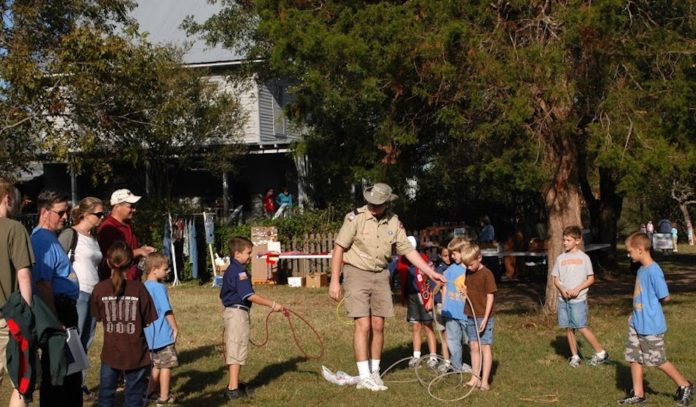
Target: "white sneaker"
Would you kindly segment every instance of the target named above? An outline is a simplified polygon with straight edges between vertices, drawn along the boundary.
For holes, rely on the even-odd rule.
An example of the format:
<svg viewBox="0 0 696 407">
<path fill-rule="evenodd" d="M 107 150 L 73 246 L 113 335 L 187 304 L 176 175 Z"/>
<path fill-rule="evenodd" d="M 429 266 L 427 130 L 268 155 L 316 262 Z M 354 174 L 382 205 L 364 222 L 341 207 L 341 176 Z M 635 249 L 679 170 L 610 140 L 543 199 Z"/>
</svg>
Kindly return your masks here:
<svg viewBox="0 0 696 407">
<path fill-rule="evenodd" d="M 375 382 L 371 375 L 367 377 L 361 378 L 359 383 L 357 384 L 356 388 L 359 389 L 367 389 L 373 391 L 380 391 L 387 390 L 386 386 L 381 386 Z"/>
<path fill-rule="evenodd" d="M 579 356 L 577 355 L 573 355 L 569 360 L 569 366 L 572 368 L 577 368 L 581 364 L 581 360 Z"/>
<path fill-rule="evenodd" d="M 384 388 L 381 390 L 387 390 L 388 388 L 384 383 L 378 371 L 374 371 L 376 372 L 372 372 L 370 377 L 372 378 L 375 383 Z"/>
<path fill-rule="evenodd" d="M 428 358 L 427 367 L 431 369 L 436 369 L 436 368 L 438 364 L 438 360 L 436 357 L 432 357 L 432 356 Z"/>
<path fill-rule="evenodd" d="M 414 368 L 417 366 L 420 359 L 414 356 L 409 360 L 408 365 L 409 368 Z"/>
<path fill-rule="evenodd" d="M 443 374 L 448 372 L 452 370 L 452 368 L 451 364 L 449 360 L 445 360 L 444 362 L 439 365 L 437 369 L 439 373 Z"/>
</svg>

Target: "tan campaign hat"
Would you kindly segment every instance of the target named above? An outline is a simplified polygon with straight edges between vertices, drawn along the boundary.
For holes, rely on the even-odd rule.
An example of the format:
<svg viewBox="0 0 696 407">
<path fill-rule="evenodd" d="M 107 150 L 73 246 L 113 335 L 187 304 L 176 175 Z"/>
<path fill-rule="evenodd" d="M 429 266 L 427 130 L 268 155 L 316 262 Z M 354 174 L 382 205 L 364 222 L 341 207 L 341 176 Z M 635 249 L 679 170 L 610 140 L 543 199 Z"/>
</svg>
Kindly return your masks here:
<svg viewBox="0 0 696 407">
<path fill-rule="evenodd" d="M 387 202 L 391 202 L 397 199 L 398 195 L 392 194 L 392 188 L 388 185 L 384 183 L 377 183 L 372 186 L 364 189 L 363 192 L 364 199 L 369 203 L 375 205 L 381 205 Z"/>
<path fill-rule="evenodd" d="M 128 203 L 133 204 L 137 202 L 141 199 L 141 196 L 134 195 L 130 190 L 126 189 L 120 189 L 113 192 L 111 196 L 110 202 L 111 206 L 123 203 Z"/>
</svg>

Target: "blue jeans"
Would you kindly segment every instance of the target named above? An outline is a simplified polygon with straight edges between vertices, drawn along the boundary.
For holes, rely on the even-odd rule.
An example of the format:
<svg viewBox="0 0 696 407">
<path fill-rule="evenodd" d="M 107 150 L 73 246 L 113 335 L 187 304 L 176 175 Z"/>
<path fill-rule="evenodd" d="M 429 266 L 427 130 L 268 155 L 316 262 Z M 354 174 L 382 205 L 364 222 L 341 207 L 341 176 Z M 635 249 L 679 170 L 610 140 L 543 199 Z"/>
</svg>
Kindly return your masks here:
<svg viewBox="0 0 696 407">
<path fill-rule="evenodd" d="M 450 361 L 454 369 L 458 371 L 462 369 L 463 351 L 463 342 L 468 343 L 468 339 L 466 331 L 467 320 L 462 320 L 445 318 L 445 327 L 447 338 L 447 344 L 450 354 Z"/>
<path fill-rule="evenodd" d="M 145 394 L 147 385 L 147 379 L 149 375 L 149 366 L 136 369 L 124 371 L 125 380 L 124 407 L 144 407 L 144 402 L 143 395 Z M 106 364 L 102 362 L 100 373 L 100 381 L 97 407 L 111 407 L 115 406 L 115 396 L 118 377 L 122 371 L 121 370 L 113 369 Z"/>
<path fill-rule="evenodd" d="M 96 329 L 96 319 L 91 316 L 90 311 L 90 304 L 91 294 L 81 291 L 80 292 L 76 305 L 78 317 L 78 323 L 77 327 L 80 334 L 81 341 L 86 354 L 93 341 Z M 85 386 L 87 370 L 83 370 L 82 373 L 82 386 Z"/>
</svg>

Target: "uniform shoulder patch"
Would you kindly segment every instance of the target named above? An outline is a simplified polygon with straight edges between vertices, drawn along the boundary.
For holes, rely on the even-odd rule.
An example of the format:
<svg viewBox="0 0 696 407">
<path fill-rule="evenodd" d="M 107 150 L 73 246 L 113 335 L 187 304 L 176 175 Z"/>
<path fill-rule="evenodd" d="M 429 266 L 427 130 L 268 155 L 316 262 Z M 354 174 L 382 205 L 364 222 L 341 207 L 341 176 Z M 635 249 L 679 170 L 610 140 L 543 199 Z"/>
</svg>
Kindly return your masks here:
<svg viewBox="0 0 696 407">
<path fill-rule="evenodd" d="M 355 209 L 349 213 L 347 213 L 349 214 L 345 217 L 350 221 L 354 220 L 356 216 L 360 214 L 360 211 L 357 209 Z"/>
<path fill-rule="evenodd" d="M 244 280 L 248 279 L 248 275 L 247 275 L 246 271 L 244 271 L 239 273 L 239 280 Z"/>
</svg>

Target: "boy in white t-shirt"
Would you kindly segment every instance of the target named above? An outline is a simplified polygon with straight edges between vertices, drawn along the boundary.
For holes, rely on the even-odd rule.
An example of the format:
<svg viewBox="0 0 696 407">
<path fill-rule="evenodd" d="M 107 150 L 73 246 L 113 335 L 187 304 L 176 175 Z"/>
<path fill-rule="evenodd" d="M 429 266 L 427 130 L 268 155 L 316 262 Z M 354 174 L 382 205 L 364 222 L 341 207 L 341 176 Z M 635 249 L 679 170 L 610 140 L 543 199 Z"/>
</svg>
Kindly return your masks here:
<svg viewBox="0 0 696 407">
<path fill-rule="evenodd" d="M 552 273 L 554 284 L 560 293 L 557 310 L 559 326 L 566 329 L 567 338 L 572 355 L 569 361 L 569 365 L 574 368 L 579 366 L 581 361 L 577 348 L 577 342 L 574 330 L 578 329 L 595 351 L 595 355 L 590 359 L 589 364 L 594 366 L 608 361 L 608 355 L 587 325 L 588 310 L 587 303 L 587 297 L 588 287 L 594 283 L 594 275 L 591 260 L 579 247 L 582 241 L 582 229 L 578 226 L 569 226 L 563 230 L 563 244 L 565 252 L 557 258 Z"/>
</svg>

